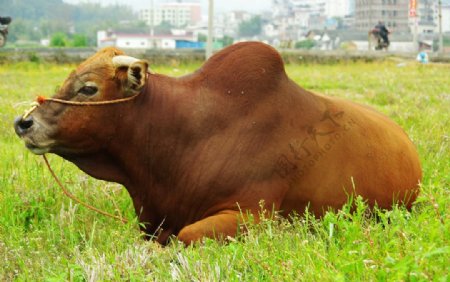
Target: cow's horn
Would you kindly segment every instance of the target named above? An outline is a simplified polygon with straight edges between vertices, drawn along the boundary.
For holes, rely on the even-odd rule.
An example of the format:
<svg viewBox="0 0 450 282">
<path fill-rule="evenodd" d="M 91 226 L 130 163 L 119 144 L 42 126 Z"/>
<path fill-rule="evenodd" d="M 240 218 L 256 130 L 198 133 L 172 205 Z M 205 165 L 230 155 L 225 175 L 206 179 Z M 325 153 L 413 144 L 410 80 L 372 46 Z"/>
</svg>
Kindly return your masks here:
<svg viewBox="0 0 450 282">
<path fill-rule="evenodd" d="M 132 64 L 140 60 L 130 56 L 119 55 L 112 58 L 113 65 L 117 68 L 120 67 L 128 67 Z"/>
</svg>

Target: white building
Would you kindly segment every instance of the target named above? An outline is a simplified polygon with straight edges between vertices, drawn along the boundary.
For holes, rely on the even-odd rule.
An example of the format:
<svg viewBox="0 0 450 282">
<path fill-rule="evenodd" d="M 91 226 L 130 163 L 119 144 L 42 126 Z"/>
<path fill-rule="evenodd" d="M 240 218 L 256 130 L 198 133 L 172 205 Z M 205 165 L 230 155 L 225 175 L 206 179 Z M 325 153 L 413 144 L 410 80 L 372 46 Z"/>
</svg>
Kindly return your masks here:
<svg viewBox="0 0 450 282">
<path fill-rule="evenodd" d="M 352 12 L 352 1 L 348 0 L 334 0 L 330 1 L 324 1 L 325 3 L 325 16 L 328 18 L 336 17 L 340 17 L 342 18 L 351 14 Z"/>
<path fill-rule="evenodd" d="M 146 9 L 140 10 L 139 15 L 139 19 L 145 21 L 148 25 L 153 26 L 159 25 L 163 22 L 171 23 L 170 24 L 175 27 L 185 27 L 183 26 L 198 24 L 201 20 L 201 7 L 200 3 L 166 3 L 162 4 L 153 6 Z"/>
<path fill-rule="evenodd" d="M 445 32 L 450 32 L 450 5 L 443 5 L 442 8 L 442 31 Z"/>
<path fill-rule="evenodd" d="M 221 14 L 215 17 L 215 24 L 216 28 L 215 33 L 216 37 L 222 37 L 218 35 L 225 35 L 229 36 L 234 37 L 238 36 L 239 26 L 243 21 L 247 21 L 251 19 L 253 15 L 251 13 L 244 11 L 232 11 L 225 13 Z"/>
<path fill-rule="evenodd" d="M 269 38 L 275 38 L 279 37 L 279 31 L 278 27 L 271 23 L 267 23 L 269 24 L 265 24 L 262 29 L 265 36 Z"/>
<path fill-rule="evenodd" d="M 327 24 L 329 19 L 337 17 L 343 18 L 349 15 L 353 12 L 354 0 L 273 0 L 273 15 L 275 24 L 279 25 L 281 35 L 285 34 L 286 38 L 295 39 L 296 35 L 294 30 L 302 30 L 305 32 L 311 29 L 319 29 L 330 28 Z M 288 23 L 286 31 L 282 29 L 286 26 L 284 23 Z"/>
<path fill-rule="evenodd" d="M 198 43 L 196 37 L 191 33 L 186 33 L 173 35 L 158 35 L 152 36 L 148 34 L 127 34 L 104 31 L 97 31 L 97 47 L 101 48 L 111 46 L 123 49 L 150 49 L 148 48 L 166 49 L 187 48 L 186 46 L 192 45 Z M 194 49 L 198 47 L 190 47 Z"/>
<path fill-rule="evenodd" d="M 422 0 L 418 2 L 418 9 L 417 13 L 418 19 L 418 30 L 419 34 L 423 33 L 427 34 L 434 33 L 438 33 L 438 5 L 437 1 L 433 0 Z"/>
<path fill-rule="evenodd" d="M 314 14 L 327 17 L 327 18 L 338 17 L 344 17 L 352 13 L 353 5 L 353 0 L 289 0 L 291 6 L 295 9 L 300 9 L 309 12 L 310 14 Z"/>
<path fill-rule="evenodd" d="M 105 47 L 112 46 L 120 48 L 150 48 L 149 40 L 148 35 L 136 34 L 121 34 L 102 30 L 97 32 L 97 47 L 101 48 Z"/>
</svg>

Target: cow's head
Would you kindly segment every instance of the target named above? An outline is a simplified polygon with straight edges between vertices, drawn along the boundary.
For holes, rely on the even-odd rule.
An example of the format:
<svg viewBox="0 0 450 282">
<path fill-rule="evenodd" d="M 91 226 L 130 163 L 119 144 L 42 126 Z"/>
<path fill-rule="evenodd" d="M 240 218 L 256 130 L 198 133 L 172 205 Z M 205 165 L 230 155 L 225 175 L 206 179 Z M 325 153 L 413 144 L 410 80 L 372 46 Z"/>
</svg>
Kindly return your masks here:
<svg viewBox="0 0 450 282">
<path fill-rule="evenodd" d="M 16 118 L 14 125 L 16 133 L 24 140 L 26 147 L 36 154 L 43 154 L 49 152 L 67 156 L 81 154 L 88 154 L 105 148 L 107 142 L 117 134 L 117 125 L 120 120 L 126 118 L 122 107 L 129 107 L 131 102 L 99 106 L 70 105 L 47 100 L 29 115 Z M 74 71 L 68 77 L 61 88 L 53 98 L 69 101 L 86 102 L 108 101 L 126 98 L 140 93 L 146 84 L 147 63 L 131 57 L 124 56 L 122 52 L 114 48 L 107 48 L 100 51 L 85 61 Z"/>
</svg>

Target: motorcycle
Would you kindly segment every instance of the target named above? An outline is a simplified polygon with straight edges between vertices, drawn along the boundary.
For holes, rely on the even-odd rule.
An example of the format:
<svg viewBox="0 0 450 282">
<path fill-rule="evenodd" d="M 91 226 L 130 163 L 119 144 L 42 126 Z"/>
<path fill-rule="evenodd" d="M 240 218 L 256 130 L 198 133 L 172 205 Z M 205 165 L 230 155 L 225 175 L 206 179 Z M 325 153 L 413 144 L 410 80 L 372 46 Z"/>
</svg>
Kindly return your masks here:
<svg viewBox="0 0 450 282">
<path fill-rule="evenodd" d="M 0 47 L 2 47 L 6 44 L 8 32 L 8 26 L 11 22 L 11 17 L 0 17 Z"/>
<path fill-rule="evenodd" d="M 375 46 L 375 50 L 384 50 L 382 49 L 388 50 L 390 43 L 385 41 L 381 35 L 379 30 L 375 28 L 370 31 L 369 32 L 369 39 Z"/>
</svg>

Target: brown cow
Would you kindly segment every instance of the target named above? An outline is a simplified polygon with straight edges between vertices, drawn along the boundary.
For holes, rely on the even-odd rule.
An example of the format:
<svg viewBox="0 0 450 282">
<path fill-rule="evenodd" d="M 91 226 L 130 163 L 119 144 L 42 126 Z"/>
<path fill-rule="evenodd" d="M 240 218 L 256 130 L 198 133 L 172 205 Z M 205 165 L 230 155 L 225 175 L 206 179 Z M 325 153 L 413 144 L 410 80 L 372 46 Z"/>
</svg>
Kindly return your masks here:
<svg viewBox="0 0 450 282">
<path fill-rule="evenodd" d="M 294 211 L 302 215 L 307 207 L 319 217 L 328 208 L 338 209 L 346 202 L 349 195 L 361 195 L 370 205 L 388 209 L 396 202 L 403 203 L 409 208 L 418 194 L 421 171 L 417 151 L 403 130 L 387 117 L 367 107 L 343 100 L 314 94 L 300 87 L 287 77 L 281 56 L 271 47 L 262 43 L 248 42 L 233 45 L 217 53 L 193 74 L 177 78 L 147 72 L 147 63 L 133 58 L 122 56 L 122 52 L 113 48 L 103 49 L 83 63 L 71 74 L 55 97 L 60 99 L 74 101 L 104 101 L 135 97 L 121 103 L 98 106 L 73 106 L 50 101 L 45 102 L 26 118 L 16 118 L 15 130 L 31 151 L 37 154 L 54 153 L 72 162 L 93 177 L 123 184 L 129 192 L 140 220 L 148 234 L 159 234 L 157 242 L 166 243 L 171 234 L 187 244 L 205 237 L 215 238 L 236 235 L 242 214 L 253 213 L 257 219 L 262 199 L 268 208 L 278 211 L 285 216 Z"/>
</svg>

